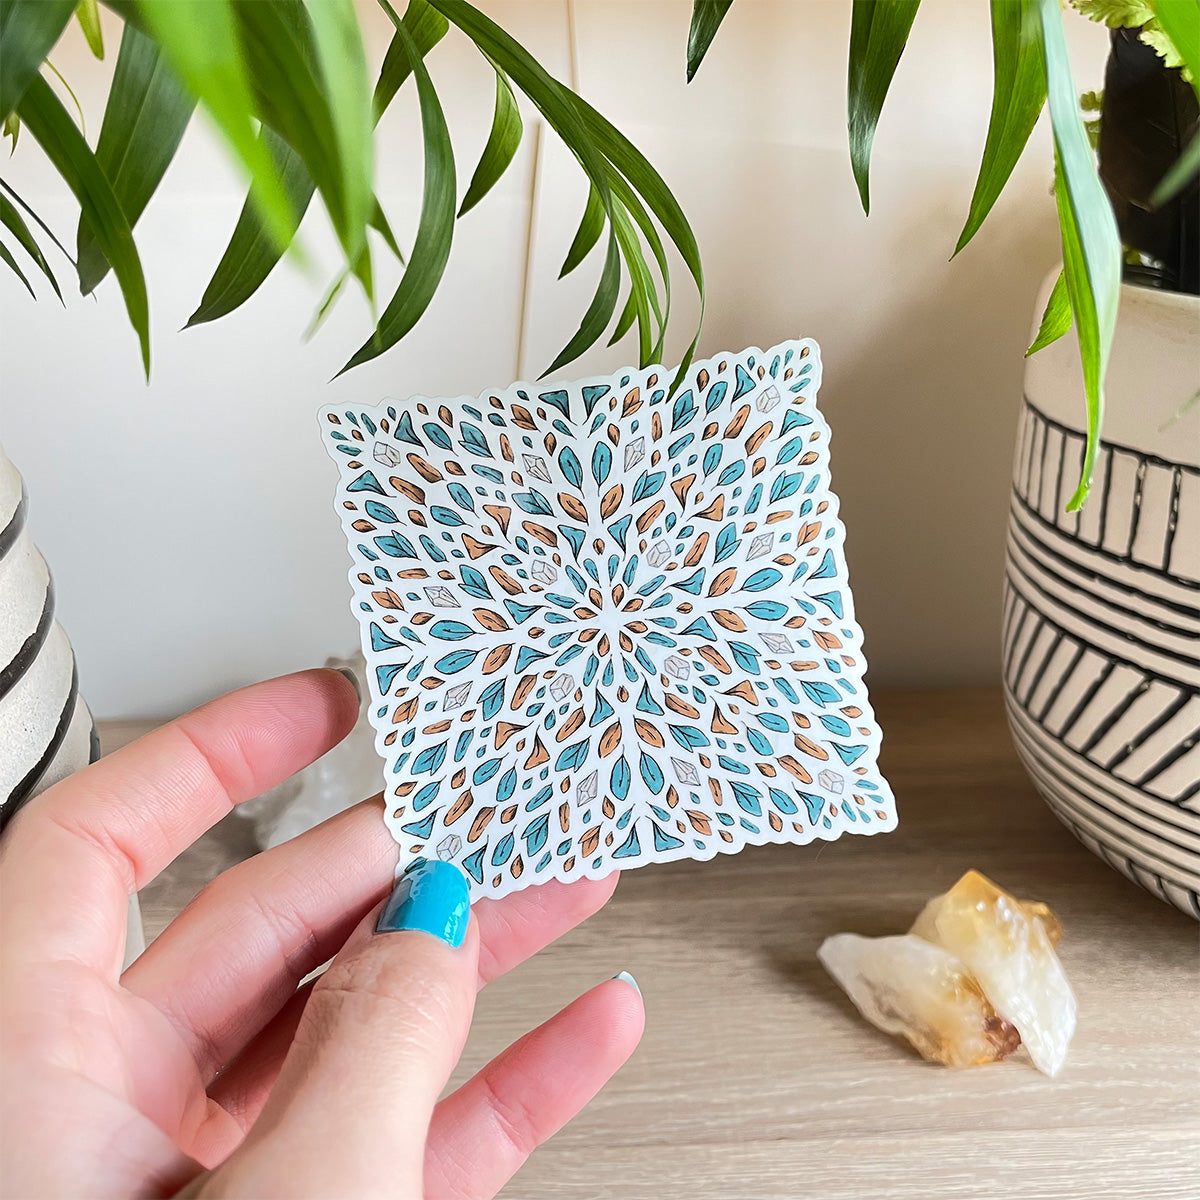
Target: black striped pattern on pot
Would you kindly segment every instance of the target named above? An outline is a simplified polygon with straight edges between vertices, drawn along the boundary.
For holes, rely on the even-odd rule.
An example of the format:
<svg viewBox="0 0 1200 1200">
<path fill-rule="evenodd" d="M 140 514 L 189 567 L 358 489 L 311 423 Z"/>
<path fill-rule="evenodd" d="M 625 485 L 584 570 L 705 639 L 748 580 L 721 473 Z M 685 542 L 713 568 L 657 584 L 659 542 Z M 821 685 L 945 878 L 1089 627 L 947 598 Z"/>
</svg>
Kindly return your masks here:
<svg viewBox="0 0 1200 1200">
<path fill-rule="evenodd" d="M 1026 400 L 1019 429 L 1010 512 L 1003 624 L 1003 672 L 1009 719 L 1018 751 L 1038 789 L 1060 819 L 1094 852 L 1134 881 L 1195 917 L 1200 917 L 1200 470 L 1117 445 L 1103 444 L 1093 493 L 1081 515 L 1062 511 L 1082 461 L 1083 435 L 1048 418 Z"/>
<path fill-rule="evenodd" d="M 32 541 L 27 524 L 28 500 L 19 474 L 0 449 L 0 825 L 7 821 L 22 803 L 96 757 L 97 747 L 93 720 L 79 692 L 74 655 L 64 631 L 54 619 L 54 585 L 45 562 Z"/>
</svg>

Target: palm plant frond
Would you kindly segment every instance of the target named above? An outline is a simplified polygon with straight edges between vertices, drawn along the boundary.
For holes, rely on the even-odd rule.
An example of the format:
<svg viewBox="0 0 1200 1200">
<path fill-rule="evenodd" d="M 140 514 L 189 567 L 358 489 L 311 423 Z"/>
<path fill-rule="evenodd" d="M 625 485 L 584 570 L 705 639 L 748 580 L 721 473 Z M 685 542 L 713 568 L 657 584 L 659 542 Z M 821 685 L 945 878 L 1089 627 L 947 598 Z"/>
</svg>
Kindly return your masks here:
<svg viewBox="0 0 1200 1200">
<path fill-rule="evenodd" d="M 0 121 L 12 132 L 23 125 L 46 153 L 79 202 L 76 268 L 85 295 L 114 270 L 149 370 L 149 308 L 133 231 L 168 169 L 197 106 L 214 122 L 250 182 L 236 228 L 188 326 L 226 317 L 255 294 L 286 252 L 297 253 L 299 225 L 314 196 L 319 195 L 336 231 L 344 262 L 317 315 L 322 316 L 350 277 L 357 277 L 371 299 L 374 279 L 367 231 L 373 227 L 402 264 L 405 260 L 374 190 L 374 127 L 412 75 L 422 119 L 425 167 L 421 214 L 401 281 L 370 334 L 343 371 L 386 352 L 410 332 L 434 299 L 449 257 L 455 222 L 483 201 L 515 157 L 523 129 L 516 94 L 523 93 L 576 157 L 590 183 L 589 213 L 569 257 L 577 267 L 607 229 L 609 246 L 596 299 L 551 369 L 557 370 L 586 350 L 610 327 L 623 275 L 630 278 L 642 364 L 662 352 L 670 305 L 670 280 L 662 235 L 678 247 L 703 300 L 703 282 L 695 238 L 675 198 L 641 153 L 565 85 L 551 76 L 523 46 L 466 0 L 410 0 L 401 17 L 387 0 L 377 0 L 396 28 L 378 74 L 370 73 L 352 0 L 100 0 L 123 24 L 120 46 L 95 151 L 41 77 L 48 55 L 75 14 L 95 54 L 103 54 L 103 35 L 94 0 L 0 0 Z M 424 60 L 451 29 L 472 42 L 497 82 L 491 133 L 462 197 L 442 103 Z M 14 205 L 5 200 L 4 223 L 57 290 L 57 282 Z M 29 286 L 18 263 L 7 250 L 2 260 Z"/>
</svg>

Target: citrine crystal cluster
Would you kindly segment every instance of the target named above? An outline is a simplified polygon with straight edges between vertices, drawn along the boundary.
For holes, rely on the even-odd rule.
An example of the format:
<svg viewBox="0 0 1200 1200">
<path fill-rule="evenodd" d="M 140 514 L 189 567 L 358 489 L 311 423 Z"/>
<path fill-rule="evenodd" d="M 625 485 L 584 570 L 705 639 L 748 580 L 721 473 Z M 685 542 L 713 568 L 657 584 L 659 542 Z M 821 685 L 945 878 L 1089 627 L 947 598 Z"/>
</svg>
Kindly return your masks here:
<svg viewBox="0 0 1200 1200">
<path fill-rule="evenodd" d="M 1076 1001 L 1055 950 L 1061 935 L 1060 923 L 1045 904 L 1017 900 L 977 871 L 968 871 L 950 891 L 929 901 L 906 935 L 872 938 L 845 933 L 826 938 L 817 955 L 866 1019 L 884 1031 L 906 1037 L 924 1058 L 955 1068 L 1000 1061 L 1024 1045 L 1035 1067 L 1051 1077 L 1062 1068 L 1076 1023 Z"/>
</svg>

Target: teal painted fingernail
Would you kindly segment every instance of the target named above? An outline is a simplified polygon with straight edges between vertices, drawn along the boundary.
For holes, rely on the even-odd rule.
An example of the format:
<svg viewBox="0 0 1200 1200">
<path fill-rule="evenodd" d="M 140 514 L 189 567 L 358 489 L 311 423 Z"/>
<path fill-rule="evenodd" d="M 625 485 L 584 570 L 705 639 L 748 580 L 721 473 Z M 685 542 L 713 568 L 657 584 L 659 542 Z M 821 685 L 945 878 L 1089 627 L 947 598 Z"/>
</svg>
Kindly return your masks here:
<svg viewBox="0 0 1200 1200">
<path fill-rule="evenodd" d="M 362 697 L 362 689 L 358 679 L 354 671 L 348 668 L 337 668 L 338 672 L 344 676 L 352 685 L 360 702 Z"/>
<path fill-rule="evenodd" d="M 626 983 L 641 995 L 640 988 L 635 979 L 631 974 L 625 971 L 621 971 L 612 978 L 615 980 L 620 980 Z"/>
<path fill-rule="evenodd" d="M 451 863 L 435 859 L 421 862 L 409 869 L 397 883 L 378 920 L 375 932 L 420 931 L 430 934 L 457 949 L 464 941 L 470 917 L 468 884 L 465 875 Z"/>
</svg>

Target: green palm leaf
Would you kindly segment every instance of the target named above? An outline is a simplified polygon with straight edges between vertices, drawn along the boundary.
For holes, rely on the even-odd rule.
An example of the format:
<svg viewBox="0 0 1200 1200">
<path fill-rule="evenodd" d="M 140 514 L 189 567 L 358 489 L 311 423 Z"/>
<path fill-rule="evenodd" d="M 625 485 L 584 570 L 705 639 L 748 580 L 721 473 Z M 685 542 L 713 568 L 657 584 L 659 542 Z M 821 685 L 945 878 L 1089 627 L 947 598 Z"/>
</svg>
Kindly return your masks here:
<svg viewBox="0 0 1200 1200">
<path fill-rule="evenodd" d="M 77 0 L 0 0 L 0 72 L 0 120 L 6 119 L 16 107 L 25 90 L 38 73 L 44 60 L 57 41 L 75 9 Z"/>
<path fill-rule="evenodd" d="M 366 249 L 366 230 L 374 207 L 373 182 L 373 127 L 372 95 L 368 80 L 366 57 L 352 0 L 305 0 L 321 79 L 331 121 L 331 145 L 327 148 L 340 177 L 337 181 L 344 217 L 344 244 L 348 258 L 352 261 Z"/>
<path fill-rule="evenodd" d="M 245 201 L 229 243 L 203 294 L 200 304 L 187 321 L 185 328 L 212 321 L 238 308 L 255 293 L 280 260 L 284 248 L 294 236 L 316 187 L 300 156 L 273 130 L 265 126 L 260 130 L 259 138 L 273 163 L 280 185 L 288 198 L 292 215 L 285 230 L 286 243 L 273 238 L 262 220 L 257 206 L 249 196 Z"/>
<path fill-rule="evenodd" d="M 15 189 L 2 178 L 0 178 L 0 189 L 20 208 L 30 217 L 52 243 L 74 267 L 75 261 L 51 228 L 29 204 L 17 193 Z"/>
<path fill-rule="evenodd" d="M 112 266 L 121 288 L 130 320 L 138 336 L 144 370 L 149 375 L 149 315 L 144 275 L 128 221 L 105 175 L 78 129 L 50 87 L 39 75 L 26 88 L 18 109 L 21 119 L 76 197 L 94 232 L 100 248 Z"/>
<path fill-rule="evenodd" d="M 75 11 L 76 18 L 90 49 L 95 57 L 102 60 L 105 53 L 102 31 L 97 0 L 79 0 L 78 6 Z"/>
<path fill-rule="evenodd" d="M 611 320 L 619 294 L 621 277 L 621 255 L 615 233 L 610 229 L 607 253 L 596 292 L 582 319 L 578 330 L 543 374 L 543 377 L 554 373 L 581 355 L 600 338 Z"/>
<path fill-rule="evenodd" d="M 598 195 L 601 208 L 611 222 L 614 204 L 608 181 L 608 164 L 594 145 L 572 92 L 556 80 L 516 41 L 495 23 L 464 0 L 429 0 L 432 4 L 469 37 L 480 51 L 525 93 L 576 157 Z M 611 271 L 607 259 L 598 291 L 578 331 L 556 359 L 550 370 L 555 370 L 579 355 L 603 332 L 614 308 L 619 287 L 619 262 L 617 284 L 611 285 Z M 607 308 L 605 323 L 597 328 L 597 318 Z M 610 259 L 616 241 L 610 233 Z M 595 330 L 590 342 L 580 335 Z"/>
<path fill-rule="evenodd" d="M 440 282 L 450 251 L 455 220 L 456 179 L 453 152 L 445 119 L 437 94 L 417 46 L 398 17 L 392 12 L 394 24 L 408 55 L 417 86 L 421 110 L 425 163 L 422 210 L 408 266 L 373 335 L 342 368 L 339 374 L 376 357 L 397 343 L 416 323 L 425 312 Z"/>
<path fill-rule="evenodd" d="M 28 278 L 8 248 L 0 241 L 0 261 L 4 262 L 23 284 L 32 298 L 36 299 L 36 293 Z"/>
<path fill-rule="evenodd" d="M 980 227 L 1009 179 L 1045 104 L 1046 80 L 1036 0 L 991 0 L 991 12 L 994 82 L 992 106 L 983 158 L 966 222 L 957 242 L 955 255 L 965 247 Z"/>
<path fill-rule="evenodd" d="M 588 197 L 582 218 L 559 273 L 560 279 L 571 273 L 581 263 L 598 241 L 606 226 L 606 215 L 603 203 L 594 185 L 589 187 Z"/>
<path fill-rule="evenodd" d="M 15 206 L 6 196 L 0 195 L 0 221 L 10 232 L 45 276 L 60 301 L 65 305 L 59 285 L 39 245 Z"/>
<path fill-rule="evenodd" d="M 732 0 L 694 0 L 687 49 L 687 83 L 691 82 L 700 66 L 717 31 L 732 4 Z"/>
<path fill-rule="evenodd" d="M 1200 100 L 1200 0 L 1150 0 L 1150 5 L 1161 26 L 1170 38 L 1189 72 L 1193 89 Z M 1159 184 L 1151 198 L 1154 205 L 1163 206 L 1175 197 L 1200 171 L 1200 134 L 1196 134 Z"/>
<path fill-rule="evenodd" d="M 335 118 L 322 87 L 318 49 L 305 6 L 298 0 L 234 0 L 239 35 L 256 106 L 264 123 L 274 129 L 302 159 L 323 198 L 348 264 L 358 264 L 365 238 L 369 205 L 352 207 L 355 199 L 347 194 Z M 370 178 L 365 181 L 369 200 Z"/>
<path fill-rule="evenodd" d="M 919 0 L 853 0 L 848 77 L 848 128 L 852 167 L 864 212 L 869 213 L 869 166 L 874 135 L 883 105 L 919 5 Z"/>
<path fill-rule="evenodd" d="M 244 52 L 233 4 L 228 0 L 138 0 L 139 13 L 183 84 L 201 101 L 250 174 L 252 193 L 271 238 L 286 246 L 295 218 L 286 194 L 275 173 L 273 162 L 252 126 L 251 114 L 254 110 Z M 263 5 L 263 10 L 274 9 L 274 5 Z"/>
<path fill-rule="evenodd" d="M 1060 271 L 1047 302 L 1036 337 L 1025 353 L 1026 359 L 1065 335 L 1071 327 L 1072 321 L 1070 301 L 1066 283 L 1065 273 Z"/>
<path fill-rule="evenodd" d="M 502 70 L 496 69 L 496 94 L 492 127 L 483 153 L 470 182 L 458 213 L 460 218 L 483 199 L 509 166 L 519 146 L 523 130 L 519 109 L 506 76 Z"/>
<path fill-rule="evenodd" d="M 184 89 L 156 42 L 131 24 L 125 25 L 95 153 L 132 228 L 136 224 L 172 161 L 195 107 L 195 99 Z M 93 291 L 110 268 L 85 217 L 81 215 L 77 233 L 77 267 L 80 289 L 85 296 Z"/>
<path fill-rule="evenodd" d="M 1080 347 L 1087 413 L 1087 440 L 1081 479 L 1066 509 L 1079 509 L 1089 491 L 1097 453 L 1104 405 L 1104 380 L 1115 327 L 1122 270 L 1121 243 L 1112 209 L 1097 172 L 1095 159 L 1082 124 L 1064 36 L 1058 0 L 1039 0 L 1049 103 L 1055 143 L 1056 173 L 1055 193 L 1062 236 L 1065 280 Z"/>
<path fill-rule="evenodd" d="M 187 327 L 214 320 L 240 307 L 254 294 L 278 264 L 284 247 L 268 237 L 252 199 L 248 197 L 242 208 L 230 240 L 194 314 L 188 320 Z M 295 212 L 289 243 L 317 188 L 300 155 L 270 128 L 264 127 L 259 134 L 274 164 Z M 448 27 L 447 20 L 424 0 L 411 0 L 402 21 L 422 58 L 442 39 Z M 412 71 L 398 34 L 389 45 L 375 91 L 373 105 L 376 123 Z M 398 257 L 402 258 L 381 211 L 376 210 L 372 224 L 380 230 Z"/>
<path fill-rule="evenodd" d="M 669 389 L 673 393 L 689 367 L 697 345 L 705 306 L 705 290 L 703 272 L 697 241 L 683 210 L 659 173 L 631 141 L 583 99 L 575 96 L 575 101 L 583 117 L 586 130 L 594 143 L 641 198 L 676 248 L 696 287 L 700 304 L 700 311 L 694 336 L 683 356 Z M 633 207 L 634 217 L 641 222 L 641 203 Z M 665 258 L 660 258 L 660 265 L 666 275 Z"/>
<path fill-rule="evenodd" d="M 380 119 L 403 84 L 413 71 L 403 41 L 398 32 L 390 42 L 381 68 L 374 95 L 374 107 L 376 123 Z M 410 0 L 401 20 L 407 33 L 423 58 L 438 44 L 448 31 L 449 24 L 445 17 L 425 0 Z"/>
</svg>

